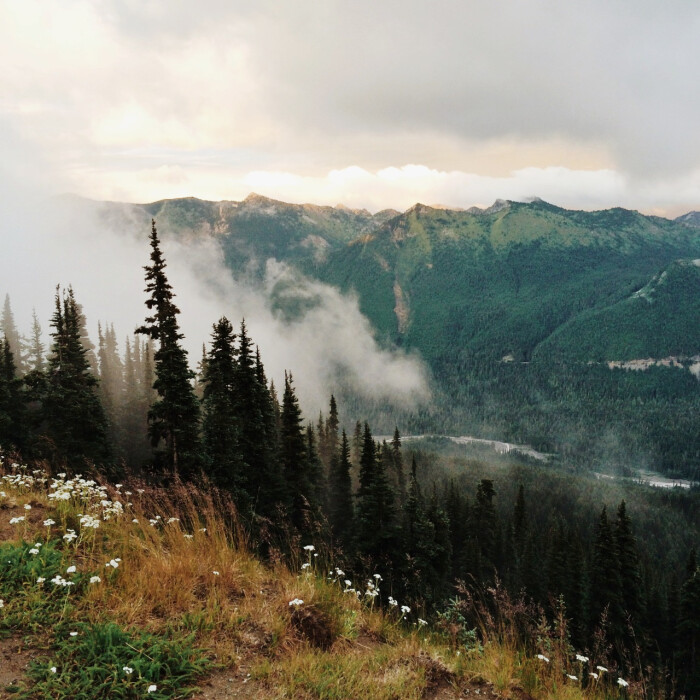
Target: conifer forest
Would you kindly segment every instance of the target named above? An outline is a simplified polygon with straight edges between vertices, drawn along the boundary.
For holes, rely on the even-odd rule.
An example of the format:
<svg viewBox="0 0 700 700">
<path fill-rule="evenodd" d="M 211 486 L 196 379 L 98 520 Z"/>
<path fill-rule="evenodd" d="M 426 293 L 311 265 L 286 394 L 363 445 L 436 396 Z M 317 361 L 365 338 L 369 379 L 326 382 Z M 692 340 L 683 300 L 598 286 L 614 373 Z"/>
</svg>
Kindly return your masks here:
<svg viewBox="0 0 700 700">
<path fill-rule="evenodd" d="M 643 681 L 648 697 L 700 697 L 700 567 L 696 547 L 700 530 L 700 503 L 696 489 L 658 489 L 604 480 L 520 456 L 469 457 L 435 439 L 405 439 L 400 424 L 389 437 L 377 437 L 366 414 L 350 415 L 359 405 L 343 406 L 341 394 L 327 396 L 327 409 L 317 416 L 303 416 L 291 365 L 279 386 L 269 379 L 261 353 L 242 318 L 214 318 L 201 358 L 189 358 L 183 344 L 176 291 L 169 281 L 167 264 L 154 220 L 150 234 L 150 259 L 145 268 L 145 313 L 134 334 L 121 340 L 108 320 L 100 322 L 97 338 L 89 337 L 82 305 L 71 287 L 57 286 L 51 319 L 32 318 L 30 335 L 19 334 L 9 292 L 2 311 L 0 357 L 0 444 L 4 454 L 47 469 L 111 480 L 141 479 L 167 489 L 185 483 L 225 495 L 235 506 L 236 523 L 262 561 L 293 561 L 293 554 L 309 541 L 330 554 L 338 566 L 366 577 L 378 571 L 384 579 L 377 604 L 388 607 L 400 600 L 429 620 L 470 634 L 475 646 L 485 617 L 509 616 L 527 646 L 540 624 L 554 625 L 572 648 L 628 678 Z M 41 324 L 48 325 L 50 342 L 46 343 Z"/>
</svg>

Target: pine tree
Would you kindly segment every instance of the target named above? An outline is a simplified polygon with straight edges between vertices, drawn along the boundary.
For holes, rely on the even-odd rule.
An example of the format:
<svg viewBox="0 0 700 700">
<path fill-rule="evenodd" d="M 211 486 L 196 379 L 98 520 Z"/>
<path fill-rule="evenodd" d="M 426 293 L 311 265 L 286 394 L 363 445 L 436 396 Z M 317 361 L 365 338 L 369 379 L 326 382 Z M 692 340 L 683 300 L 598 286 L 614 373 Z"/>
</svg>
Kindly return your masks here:
<svg viewBox="0 0 700 700">
<path fill-rule="evenodd" d="M 236 360 L 235 337 L 232 324 L 223 316 L 213 328 L 211 348 L 203 363 L 202 388 L 203 392 L 203 440 L 206 458 L 206 471 L 214 483 L 232 493 L 238 505 L 246 511 L 250 506 L 250 497 L 244 477 L 242 456 L 240 451 L 237 400 L 235 389 L 237 366 Z"/>
<path fill-rule="evenodd" d="M 480 575 L 483 580 L 488 580 L 492 578 L 494 573 L 497 541 L 497 517 L 493 500 L 495 493 L 492 479 L 482 479 L 477 487 L 476 500 L 472 513 L 472 529 L 479 543 L 481 568 Z"/>
<path fill-rule="evenodd" d="M 25 373 L 24 360 L 22 352 L 22 342 L 21 337 L 17 328 L 11 306 L 9 294 L 6 294 L 4 302 L 2 314 L 0 318 L 0 337 L 4 336 L 8 341 L 10 350 L 14 359 L 17 374 L 21 376 Z"/>
<path fill-rule="evenodd" d="M 302 424 L 302 415 L 294 389 L 292 375 L 285 373 L 285 387 L 282 404 L 280 446 L 282 464 L 286 481 L 291 522 L 299 532 L 306 533 L 312 531 L 312 494 L 313 488 L 309 477 L 307 445 Z"/>
<path fill-rule="evenodd" d="M 332 456 L 329 477 L 329 519 L 332 531 L 335 537 L 346 545 L 352 542 L 354 513 L 352 499 L 352 487 L 350 471 L 351 467 L 349 442 L 345 430 L 342 430 L 340 449 Z"/>
<path fill-rule="evenodd" d="M 125 341 L 124 368 L 124 389 L 120 404 L 120 433 L 122 441 L 119 447 L 120 452 L 127 464 L 133 469 L 142 467 L 148 459 L 150 454 L 150 446 L 147 439 L 148 423 L 147 417 L 148 411 L 148 405 L 142 395 L 142 376 L 143 372 L 140 361 L 139 342 L 135 337 L 133 345 L 128 336 Z"/>
<path fill-rule="evenodd" d="M 620 577 L 618 556 L 613 532 L 607 517 L 607 511 L 604 507 L 599 518 L 595 533 L 595 539 L 590 569 L 589 593 L 590 609 L 590 630 L 599 624 L 605 610 L 608 623 L 608 635 L 610 640 L 616 643 L 623 637 L 625 630 L 622 585 Z"/>
<path fill-rule="evenodd" d="M 85 348 L 81 340 L 81 330 L 82 324 L 79 307 L 75 300 L 72 288 L 68 288 L 61 299 L 58 289 L 55 298 L 55 311 L 51 321 L 53 341 L 42 402 L 43 432 L 46 456 L 51 457 L 57 463 L 68 459 L 73 465 L 82 459 L 104 464 L 110 459 L 110 450 L 107 439 L 106 419 L 97 394 L 98 381 L 90 369 Z"/>
<path fill-rule="evenodd" d="M 27 367 L 28 371 L 44 372 L 45 367 L 45 362 L 44 345 L 42 341 L 42 330 L 35 311 L 33 310 L 31 335 L 27 351 Z"/>
<path fill-rule="evenodd" d="M 357 496 L 356 520 L 357 526 L 357 544 L 359 552 L 376 563 L 382 560 L 387 560 L 397 544 L 397 526 L 395 515 L 394 495 L 390 487 L 386 471 L 386 465 L 381 458 L 381 452 L 374 443 L 369 426 L 365 423 L 364 428 L 362 453 L 360 459 L 360 485 Z"/>
<path fill-rule="evenodd" d="M 618 507 L 614 531 L 622 589 L 623 601 L 626 612 L 630 615 L 634 624 L 638 627 L 644 617 L 641 576 L 639 569 L 639 557 L 633 532 L 631 521 L 627 513 L 624 499 Z"/>
<path fill-rule="evenodd" d="M 406 496 L 406 489 L 404 468 L 401 447 L 401 437 L 397 426 L 395 429 L 391 444 L 392 446 L 392 464 L 394 475 L 397 497 L 400 507 L 403 507 Z"/>
<path fill-rule="evenodd" d="M 153 447 L 157 449 L 155 465 L 157 471 L 164 474 L 172 473 L 189 480 L 198 474 L 201 466 L 201 448 L 199 438 L 199 406 L 192 387 L 193 373 L 188 366 L 186 352 L 180 343 L 183 337 L 179 330 L 177 319 L 179 312 L 173 301 L 174 295 L 165 273 L 166 264 L 161 251 L 155 221 L 153 221 L 150 239 L 152 264 L 145 267 L 148 298 L 145 304 L 152 313 L 136 331 L 156 341 L 158 345 L 154 357 L 156 378 L 153 386 L 159 396 L 149 410 L 149 433 Z"/>
<path fill-rule="evenodd" d="M 27 428 L 25 399 L 22 380 L 18 377 L 10 344 L 5 336 L 0 344 L 0 448 L 24 451 L 27 440 Z"/>
</svg>

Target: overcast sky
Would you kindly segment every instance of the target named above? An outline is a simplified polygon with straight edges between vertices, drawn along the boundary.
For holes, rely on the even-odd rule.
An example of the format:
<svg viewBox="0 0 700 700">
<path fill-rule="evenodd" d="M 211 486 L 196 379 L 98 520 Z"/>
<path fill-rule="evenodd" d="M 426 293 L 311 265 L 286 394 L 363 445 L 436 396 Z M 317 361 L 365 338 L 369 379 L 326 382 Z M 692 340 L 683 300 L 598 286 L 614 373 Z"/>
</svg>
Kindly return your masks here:
<svg viewBox="0 0 700 700">
<path fill-rule="evenodd" d="M 590 0 L 576 3 L 553 0 L 286 0 L 198 0 L 0 0 L 0 182 L 4 195 L 21 191 L 71 192 L 98 199 L 142 201 L 189 195 L 212 199 L 241 199 L 253 190 L 280 199 L 370 208 L 405 208 L 417 201 L 460 207 L 489 204 L 497 197 L 516 199 L 538 196 L 566 207 L 593 208 L 620 205 L 672 216 L 700 206 L 700 4 L 691 0 Z"/>
</svg>

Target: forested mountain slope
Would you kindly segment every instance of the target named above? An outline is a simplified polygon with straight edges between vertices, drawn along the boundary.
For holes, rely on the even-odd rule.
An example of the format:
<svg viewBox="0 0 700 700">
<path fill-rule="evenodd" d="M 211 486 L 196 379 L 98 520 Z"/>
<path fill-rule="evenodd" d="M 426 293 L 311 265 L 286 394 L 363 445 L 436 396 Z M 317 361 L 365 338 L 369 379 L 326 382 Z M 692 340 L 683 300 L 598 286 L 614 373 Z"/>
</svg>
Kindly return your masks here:
<svg viewBox="0 0 700 700">
<path fill-rule="evenodd" d="M 422 411 L 368 405 L 345 395 L 344 403 L 373 420 L 380 430 L 391 430 L 397 420 L 409 431 L 439 431 L 524 442 L 565 457 L 567 462 L 605 470 L 645 467 L 692 477 L 700 468 L 700 399 L 695 371 L 700 348 L 697 319 L 700 285 L 700 230 L 693 212 L 674 221 L 619 208 L 594 212 L 565 210 L 537 199 L 528 203 L 498 201 L 489 209 L 460 211 L 416 205 L 402 214 L 389 210 L 375 214 L 342 208 L 290 205 L 251 194 L 244 202 L 206 202 L 194 199 L 168 200 L 145 205 L 95 204 L 103 220 L 113 227 L 157 217 L 164 237 L 215 237 L 223 248 L 226 263 L 235 274 L 262 275 L 266 258 L 282 260 L 309 276 L 354 294 L 382 343 L 418 353 L 427 361 L 433 376 L 435 402 Z"/>
</svg>

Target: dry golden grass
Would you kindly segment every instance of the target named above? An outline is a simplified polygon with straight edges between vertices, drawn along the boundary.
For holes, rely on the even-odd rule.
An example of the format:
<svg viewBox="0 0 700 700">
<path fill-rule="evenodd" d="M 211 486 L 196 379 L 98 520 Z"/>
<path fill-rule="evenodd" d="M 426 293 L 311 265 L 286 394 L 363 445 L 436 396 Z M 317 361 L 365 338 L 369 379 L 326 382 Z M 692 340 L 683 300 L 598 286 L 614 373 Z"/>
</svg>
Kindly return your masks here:
<svg viewBox="0 0 700 700">
<path fill-rule="evenodd" d="M 102 570 L 102 583 L 90 588 L 78 605 L 84 620 L 112 620 L 126 627 L 158 632 L 170 629 L 194 632 L 198 642 L 228 674 L 244 663 L 260 697 L 389 699 L 393 698 L 460 697 L 455 688 L 488 682 L 493 697 L 514 698 L 531 697 L 569 700 L 621 697 L 614 685 L 582 690 L 577 682 L 569 681 L 556 663 L 546 664 L 523 653 L 516 637 L 504 628 L 480 650 L 455 649 L 447 635 L 429 627 L 419 629 L 402 622 L 394 609 L 384 612 L 363 603 L 327 575 L 332 563 L 312 558 L 310 568 L 297 574 L 282 564 L 264 565 L 249 552 L 230 503 L 214 494 L 177 484 L 166 492 L 134 484 L 121 488 L 121 500 L 130 502 L 123 516 L 108 520 L 76 542 L 75 559 L 87 570 Z M 75 527 L 79 506 L 72 502 L 56 504 L 48 500 L 44 487 L 12 491 L 0 504 L 0 511 L 19 512 L 29 502 L 44 516 L 51 513 L 61 527 Z M 12 531 L 17 539 L 29 534 L 27 528 Z M 119 559 L 118 568 L 104 566 L 112 559 Z M 297 598 L 305 602 L 297 608 L 288 603 Z"/>
</svg>

